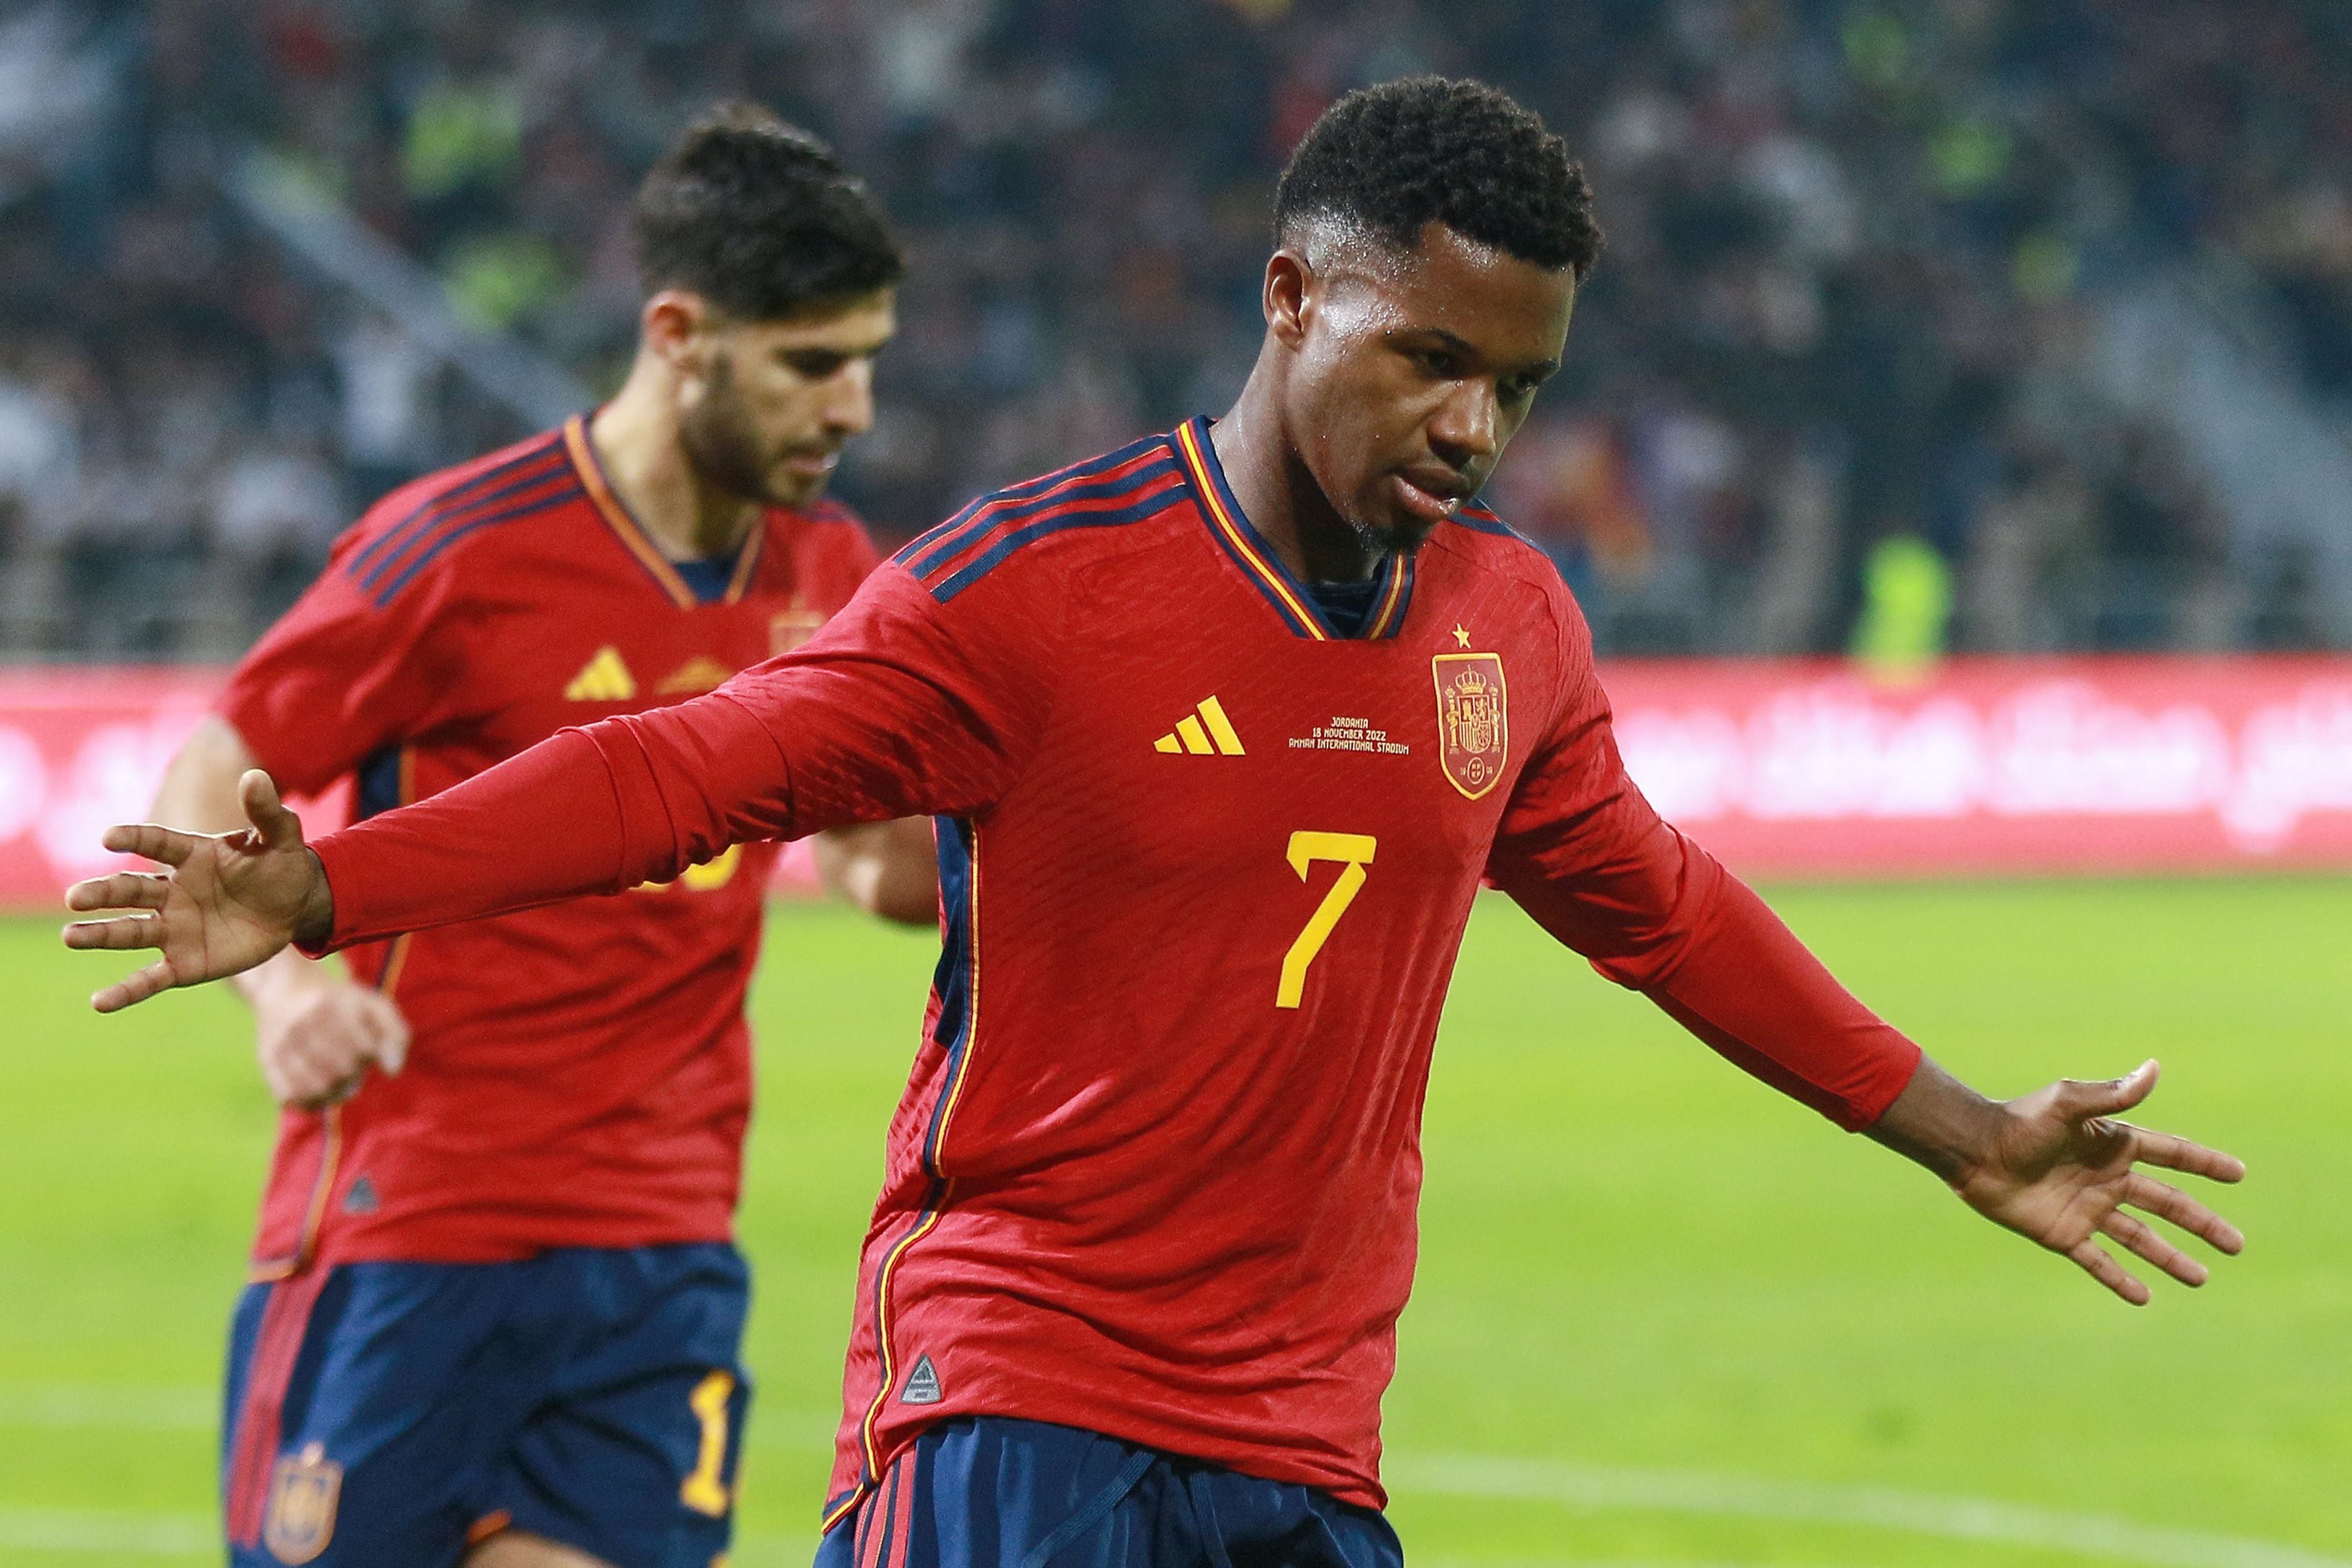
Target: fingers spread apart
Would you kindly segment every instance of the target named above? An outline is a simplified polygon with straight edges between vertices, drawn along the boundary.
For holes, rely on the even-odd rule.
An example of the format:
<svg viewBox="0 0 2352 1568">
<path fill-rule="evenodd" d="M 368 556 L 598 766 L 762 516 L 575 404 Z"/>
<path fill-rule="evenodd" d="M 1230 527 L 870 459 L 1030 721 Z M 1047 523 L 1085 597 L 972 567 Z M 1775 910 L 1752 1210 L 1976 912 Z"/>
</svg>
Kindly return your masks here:
<svg viewBox="0 0 2352 1568">
<path fill-rule="evenodd" d="M 299 847 L 302 841 L 298 816 L 285 808 L 274 783 L 267 773 L 259 769 L 250 769 L 239 780 L 240 801 L 248 820 L 268 847 L 280 849 Z"/>
<path fill-rule="evenodd" d="M 2155 1131 L 2120 1121 L 2114 1125 L 2132 1137 L 2134 1160 L 2225 1183 L 2237 1183 L 2245 1175 L 2244 1163 L 2236 1157 L 2175 1135 Z"/>
<path fill-rule="evenodd" d="M 95 994 L 92 998 L 93 1008 L 103 1015 L 121 1010 L 173 987 L 176 982 L 170 965 L 159 960 Z"/>
<path fill-rule="evenodd" d="M 2064 1079 L 2055 1086 L 2057 1103 L 2062 1112 L 2073 1121 L 2084 1121 L 2129 1110 L 2146 1099 L 2154 1089 L 2160 1068 L 2152 1059 L 2120 1079 L 2103 1080 Z"/>
<path fill-rule="evenodd" d="M 2145 1223 L 2118 1210 L 2110 1212 L 2100 1223 L 2100 1230 L 2138 1257 L 2158 1268 L 2180 1283 L 2194 1288 L 2205 1283 L 2210 1274 L 2205 1265 L 2189 1256 Z"/>
<path fill-rule="evenodd" d="M 63 941 L 68 948 L 120 950 L 158 948 L 164 942 L 163 922 L 152 915 L 139 914 L 68 924 L 62 931 Z"/>
<path fill-rule="evenodd" d="M 110 826 L 102 836 L 102 846 L 110 851 L 138 856 L 143 858 L 175 867 L 185 862 L 203 840 L 202 836 L 181 832 L 152 824 L 136 824 Z"/>
<path fill-rule="evenodd" d="M 2128 1303 L 2137 1306 L 2147 1305 L 2152 1294 L 2146 1284 L 2128 1272 L 2093 1238 L 2087 1238 L 2066 1251 L 2066 1256 L 2081 1267 L 2094 1278 Z"/>
<path fill-rule="evenodd" d="M 152 873 L 124 872 L 77 882 L 66 890 L 67 908 L 78 911 L 119 909 L 162 910 L 173 886 L 170 876 Z"/>
<path fill-rule="evenodd" d="M 2168 1221 L 2203 1240 L 2226 1254 L 2235 1255 L 2243 1249 L 2243 1235 L 2216 1212 L 2167 1184 L 2136 1173 L 2126 1182 L 2121 1202 Z"/>
</svg>

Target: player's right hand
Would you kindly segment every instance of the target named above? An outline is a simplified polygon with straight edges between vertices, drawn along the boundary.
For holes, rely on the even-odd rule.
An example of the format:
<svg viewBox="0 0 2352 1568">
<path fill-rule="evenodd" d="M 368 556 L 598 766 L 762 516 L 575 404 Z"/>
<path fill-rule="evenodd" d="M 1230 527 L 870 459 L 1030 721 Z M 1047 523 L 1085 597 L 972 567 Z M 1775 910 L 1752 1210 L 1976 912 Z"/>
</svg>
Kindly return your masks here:
<svg viewBox="0 0 2352 1568">
<path fill-rule="evenodd" d="M 100 1013 L 115 1012 L 172 988 L 205 983 L 253 968 L 299 938 L 323 938 L 332 928 L 332 900 L 322 868 L 304 844 L 298 817 L 283 805 L 268 775 L 254 769 L 240 779 L 240 800 L 251 827 L 218 837 L 180 832 L 152 824 L 109 827 L 101 841 L 109 850 L 144 857 L 169 868 L 160 873 L 118 873 L 77 883 L 67 891 L 67 907 L 77 911 L 131 910 L 143 912 L 68 924 L 62 932 L 67 946 L 80 949 L 158 949 L 160 959 L 93 995 L 92 1005 Z"/>
<path fill-rule="evenodd" d="M 410 1044 L 410 1028 L 396 1005 L 375 989 L 321 972 L 322 965 L 299 964 L 300 978 L 275 975 L 280 965 L 270 965 L 255 977 L 270 979 L 247 989 L 256 1014 L 257 1061 L 269 1092 L 282 1104 L 310 1110 L 337 1102 L 355 1092 L 371 1063 L 390 1076 L 400 1073 Z"/>
</svg>

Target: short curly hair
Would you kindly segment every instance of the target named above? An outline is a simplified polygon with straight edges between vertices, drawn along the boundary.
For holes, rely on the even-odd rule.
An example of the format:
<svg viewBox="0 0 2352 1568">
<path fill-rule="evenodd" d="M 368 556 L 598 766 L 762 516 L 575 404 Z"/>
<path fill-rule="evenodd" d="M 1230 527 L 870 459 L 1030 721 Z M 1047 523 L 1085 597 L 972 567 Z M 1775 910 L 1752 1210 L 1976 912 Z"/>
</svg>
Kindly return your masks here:
<svg viewBox="0 0 2352 1568">
<path fill-rule="evenodd" d="M 905 262 L 880 206 L 823 142 L 757 105 L 726 102 L 697 120 L 648 173 L 635 197 L 632 216 L 638 271 L 646 294 L 676 288 L 700 294 L 729 313 L 748 320 L 776 320 L 871 293 L 902 279 Z"/>
<path fill-rule="evenodd" d="M 1403 250 L 1417 248 L 1424 226 L 1434 220 L 1482 245 L 1541 268 L 1571 269 L 1580 283 L 1599 258 L 1602 238 L 1582 169 L 1538 115 L 1498 89 L 1476 80 L 1418 75 L 1349 92 L 1322 114 L 1296 148 L 1276 188 L 1274 225 L 1276 245 L 1291 244 L 1299 226 L 1318 217 L 1358 222 Z"/>
</svg>

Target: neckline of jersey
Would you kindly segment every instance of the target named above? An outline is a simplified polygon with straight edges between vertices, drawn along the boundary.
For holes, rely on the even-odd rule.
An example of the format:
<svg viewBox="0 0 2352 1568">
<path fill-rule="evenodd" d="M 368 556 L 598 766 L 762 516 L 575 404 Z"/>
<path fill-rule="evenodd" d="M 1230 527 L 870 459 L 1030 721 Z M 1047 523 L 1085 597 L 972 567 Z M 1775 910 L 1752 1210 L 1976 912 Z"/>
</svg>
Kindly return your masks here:
<svg viewBox="0 0 2352 1568">
<path fill-rule="evenodd" d="M 1402 630 L 1415 572 L 1412 555 L 1388 552 L 1374 576 L 1380 586 L 1374 607 L 1357 637 L 1342 637 L 1321 613 L 1305 584 L 1291 572 L 1252 521 L 1233 491 L 1210 439 L 1211 417 L 1198 415 L 1177 428 L 1170 439 L 1206 527 L 1223 552 L 1277 613 L 1295 636 L 1316 641 L 1371 641 L 1393 639 Z"/>
<path fill-rule="evenodd" d="M 773 509 L 763 510 L 761 524 L 751 530 L 739 549 L 722 594 L 715 599 L 705 596 L 664 552 L 612 485 L 587 431 L 593 413 L 572 416 L 562 428 L 566 449 L 596 511 L 623 545 L 677 607 L 688 610 L 706 603 L 737 604 L 748 590 L 763 549 L 767 518 Z"/>
</svg>

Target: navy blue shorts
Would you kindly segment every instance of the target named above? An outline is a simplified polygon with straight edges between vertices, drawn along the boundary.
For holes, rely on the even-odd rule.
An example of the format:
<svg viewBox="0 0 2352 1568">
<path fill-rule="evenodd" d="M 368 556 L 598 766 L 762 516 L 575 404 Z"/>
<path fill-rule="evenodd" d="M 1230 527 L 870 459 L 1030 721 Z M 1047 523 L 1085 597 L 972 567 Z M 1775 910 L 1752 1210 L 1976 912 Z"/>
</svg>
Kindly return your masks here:
<svg viewBox="0 0 2352 1568">
<path fill-rule="evenodd" d="M 928 1430 L 894 1462 L 860 1509 L 836 1524 L 820 1544 L 815 1568 L 1402 1568 L 1402 1549 L 1383 1516 L 1307 1486 L 1266 1480 L 1078 1429 L 1010 1418 L 965 1416 Z"/>
<path fill-rule="evenodd" d="M 628 1249 L 567 1249 L 502 1264 L 361 1263 L 306 1272 L 244 1293 L 230 1336 L 222 1489 L 234 1568 L 317 1563 L 338 1568 L 442 1568 L 457 1563 L 472 1543 L 509 1526 L 564 1542 L 623 1568 L 709 1568 L 728 1548 L 740 1439 L 751 1392 L 738 1358 L 749 1293 L 746 1265 L 731 1245 L 697 1244 Z"/>
</svg>

